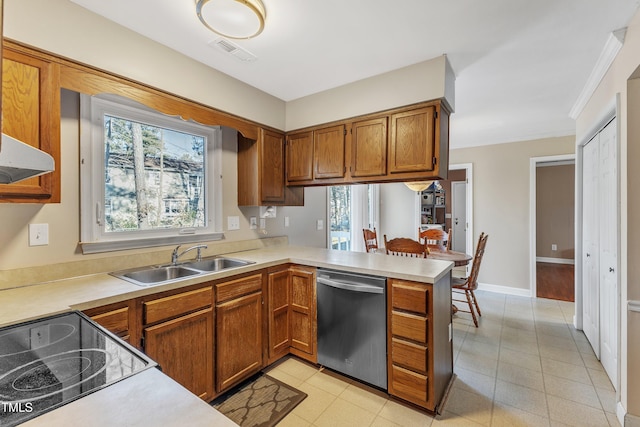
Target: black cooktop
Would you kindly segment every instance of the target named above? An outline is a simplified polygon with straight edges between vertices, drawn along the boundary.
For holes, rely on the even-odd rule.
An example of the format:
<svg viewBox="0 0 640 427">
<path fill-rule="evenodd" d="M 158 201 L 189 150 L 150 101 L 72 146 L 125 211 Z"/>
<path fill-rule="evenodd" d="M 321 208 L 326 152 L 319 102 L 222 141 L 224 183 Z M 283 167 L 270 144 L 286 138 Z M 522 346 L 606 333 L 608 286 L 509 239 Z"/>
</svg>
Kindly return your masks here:
<svg viewBox="0 0 640 427">
<path fill-rule="evenodd" d="M 21 423 L 130 376 L 147 368 L 157 366 L 154 362 L 135 349 L 114 336 L 79 312 L 71 312 L 6 327 L 0 329 L 0 426 L 11 426 Z"/>
</svg>

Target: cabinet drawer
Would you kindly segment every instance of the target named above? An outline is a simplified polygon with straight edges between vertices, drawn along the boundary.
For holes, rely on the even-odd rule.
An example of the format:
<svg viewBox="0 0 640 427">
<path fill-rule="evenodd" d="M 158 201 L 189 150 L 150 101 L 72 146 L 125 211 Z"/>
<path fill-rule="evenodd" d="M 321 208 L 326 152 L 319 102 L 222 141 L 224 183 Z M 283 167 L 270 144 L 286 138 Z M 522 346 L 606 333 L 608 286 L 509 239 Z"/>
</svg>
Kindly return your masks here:
<svg viewBox="0 0 640 427">
<path fill-rule="evenodd" d="M 401 366 L 424 375 L 427 375 L 427 348 L 424 346 L 399 339 L 393 337 L 392 342 L 391 356 L 393 364 L 396 365 Z"/>
<path fill-rule="evenodd" d="M 427 286 L 418 284 L 394 280 L 392 284 L 392 307 L 396 309 L 408 311 L 424 315 L 428 314 L 427 307 L 429 290 Z"/>
<path fill-rule="evenodd" d="M 241 278 L 222 283 L 216 284 L 216 302 L 218 303 L 229 300 L 258 291 L 262 290 L 262 273 L 250 276 Z"/>
<path fill-rule="evenodd" d="M 128 334 L 129 328 L 129 307 L 124 307 L 119 309 L 96 315 L 91 317 L 94 321 L 113 333 L 120 336 Z"/>
<path fill-rule="evenodd" d="M 145 302 L 143 303 L 144 311 L 144 323 L 149 324 L 168 319 L 213 305 L 213 291 L 211 286 L 199 289 Z"/>
<path fill-rule="evenodd" d="M 392 324 L 391 331 L 393 336 L 405 338 L 419 343 L 426 344 L 427 342 L 427 318 L 401 312 L 393 311 L 392 314 Z"/>
<path fill-rule="evenodd" d="M 428 398 L 427 377 L 412 371 L 393 365 L 392 368 L 392 384 L 393 394 L 399 397 L 404 398 L 415 403 L 420 403 L 425 404 Z"/>
</svg>

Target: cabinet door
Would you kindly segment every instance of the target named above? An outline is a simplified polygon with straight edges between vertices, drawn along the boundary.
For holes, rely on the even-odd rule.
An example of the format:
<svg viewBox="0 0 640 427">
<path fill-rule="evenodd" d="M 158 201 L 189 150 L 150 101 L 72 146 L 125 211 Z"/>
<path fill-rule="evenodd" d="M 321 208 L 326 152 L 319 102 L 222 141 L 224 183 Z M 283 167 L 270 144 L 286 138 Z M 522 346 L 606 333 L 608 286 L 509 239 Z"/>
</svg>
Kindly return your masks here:
<svg viewBox="0 0 640 427">
<path fill-rule="evenodd" d="M 285 199 L 285 168 L 284 161 L 285 157 L 284 148 L 284 135 L 263 129 L 260 147 L 260 158 L 259 165 L 261 202 L 266 204 L 271 202 L 284 203 Z"/>
<path fill-rule="evenodd" d="M 2 132 L 52 155 L 55 162 L 55 171 L 38 177 L 30 178 L 13 184 L 0 184 L 0 201 L 51 203 L 60 203 L 60 107 L 59 74 L 57 65 L 5 48 L 3 52 L 2 71 Z"/>
<path fill-rule="evenodd" d="M 94 321 L 133 346 L 139 347 L 139 334 L 136 330 L 137 311 L 134 300 L 130 300 L 119 303 L 112 304 L 84 311 L 84 313 Z"/>
<path fill-rule="evenodd" d="M 289 312 L 290 290 L 290 274 L 288 268 L 280 271 L 269 273 L 268 278 L 268 347 L 269 364 L 280 358 L 288 353 L 290 344 L 290 319 Z"/>
<path fill-rule="evenodd" d="M 314 138 L 314 179 L 342 178 L 345 174 L 345 129 L 344 125 L 331 127 L 317 130 L 313 132 Z"/>
<path fill-rule="evenodd" d="M 309 131 L 301 133 L 289 135 L 287 139 L 286 161 L 287 167 L 287 183 L 296 183 L 304 181 L 311 181 L 313 177 L 313 133 Z"/>
<path fill-rule="evenodd" d="M 389 173 L 396 173 L 434 171 L 435 141 L 435 106 L 427 107 L 391 115 L 391 140 L 389 146 Z"/>
<path fill-rule="evenodd" d="M 263 366 L 262 353 L 262 292 L 257 292 L 220 304 L 216 306 L 216 391 L 220 393 L 260 370 Z"/>
<path fill-rule="evenodd" d="M 365 177 L 374 176 L 378 177 L 386 175 L 387 165 L 387 117 L 352 123 L 352 145 L 351 176 L 356 177 Z"/>
<path fill-rule="evenodd" d="M 209 308 L 165 322 L 144 329 L 145 345 L 145 353 L 159 364 L 163 372 L 203 399 L 208 400 L 214 396 L 213 351 L 213 312 L 211 306 Z"/>
<path fill-rule="evenodd" d="M 292 350 L 298 350 L 310 356 L 305 358 L 314 361 L 317 359 L 316 312 L 315 269 L 307 269 L 303 267 L 291 267 L 291 300 L 290 304 L 291 316 L 291 344 Z M 298 352 L 292 351 L 296 356 L 301 354 Z"/>
</svg>

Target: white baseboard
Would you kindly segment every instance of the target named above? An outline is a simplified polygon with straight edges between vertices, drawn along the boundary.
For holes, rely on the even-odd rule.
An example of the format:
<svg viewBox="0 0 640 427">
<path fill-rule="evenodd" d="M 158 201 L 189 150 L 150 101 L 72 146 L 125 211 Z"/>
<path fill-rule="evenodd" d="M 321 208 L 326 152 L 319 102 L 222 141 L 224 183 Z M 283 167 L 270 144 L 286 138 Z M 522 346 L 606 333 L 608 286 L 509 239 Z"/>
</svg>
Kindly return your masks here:
<svg viewBox="0 0 640 427">
<path fill-rule="evenodd" d="M 616 416 L 621 425 L 625 427 L 640 427 L 640 417 L 627 413 L 625 409 L 619 401 L 616 406 Z"/>
<path fill-rule="evenodd" d="M 576 260 L 572 259 L 555 258 L 545 257 L 536 257 L 536 262 L 548 263 L 559 264 L 574 265 Z"/>
<path fill-rule="evenodd" d="M 527 297 L 532 297 L 531 289 L 526 289 L 510 287 L 505 286 L 482 283 L 478 283 L 478 288 L 479 290 L 492 292 L 518 296 Z"/>
</svg>

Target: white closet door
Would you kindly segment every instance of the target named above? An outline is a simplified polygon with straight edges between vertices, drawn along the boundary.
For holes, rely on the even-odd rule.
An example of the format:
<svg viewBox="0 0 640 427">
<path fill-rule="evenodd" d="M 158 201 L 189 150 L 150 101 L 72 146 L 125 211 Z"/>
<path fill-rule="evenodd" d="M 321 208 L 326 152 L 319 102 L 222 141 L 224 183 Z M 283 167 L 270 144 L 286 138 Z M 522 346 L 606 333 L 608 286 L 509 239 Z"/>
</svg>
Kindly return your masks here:
<svg viewBox="0 0 640 427">
<path fill-rule="evenodd" d="M 617 322 L 618 314 L 618 274 L 617 270 L 618 262 L 618 229 L 617 225 L 618 209 L 617 156 L 616 131 L 615 119 L 600 132 L 599 145 L 599 207 L 599 247 L 600 251 L 599 262 L 600 302 L 600 361 L 615 387 L 617 383 L 617 350 L 618 326 Z"/>
<path fill-rule="evenodd" d="M 598 276 L 599 266 L 598 256 L 599 252 L 598 245 L 599 232 L 597 215 L 599 202 L 598 191 L 599 187 L 598 170 L 599 136 L 597 135 L 585 145 L 583 152 L 583 226 L 582 234 L 583 242 L 582 264 L 583 268 L 583 331 L 591 344 L 596 355 L 600 354 L 599 297 L 599 280 Z"/>
</svg>

